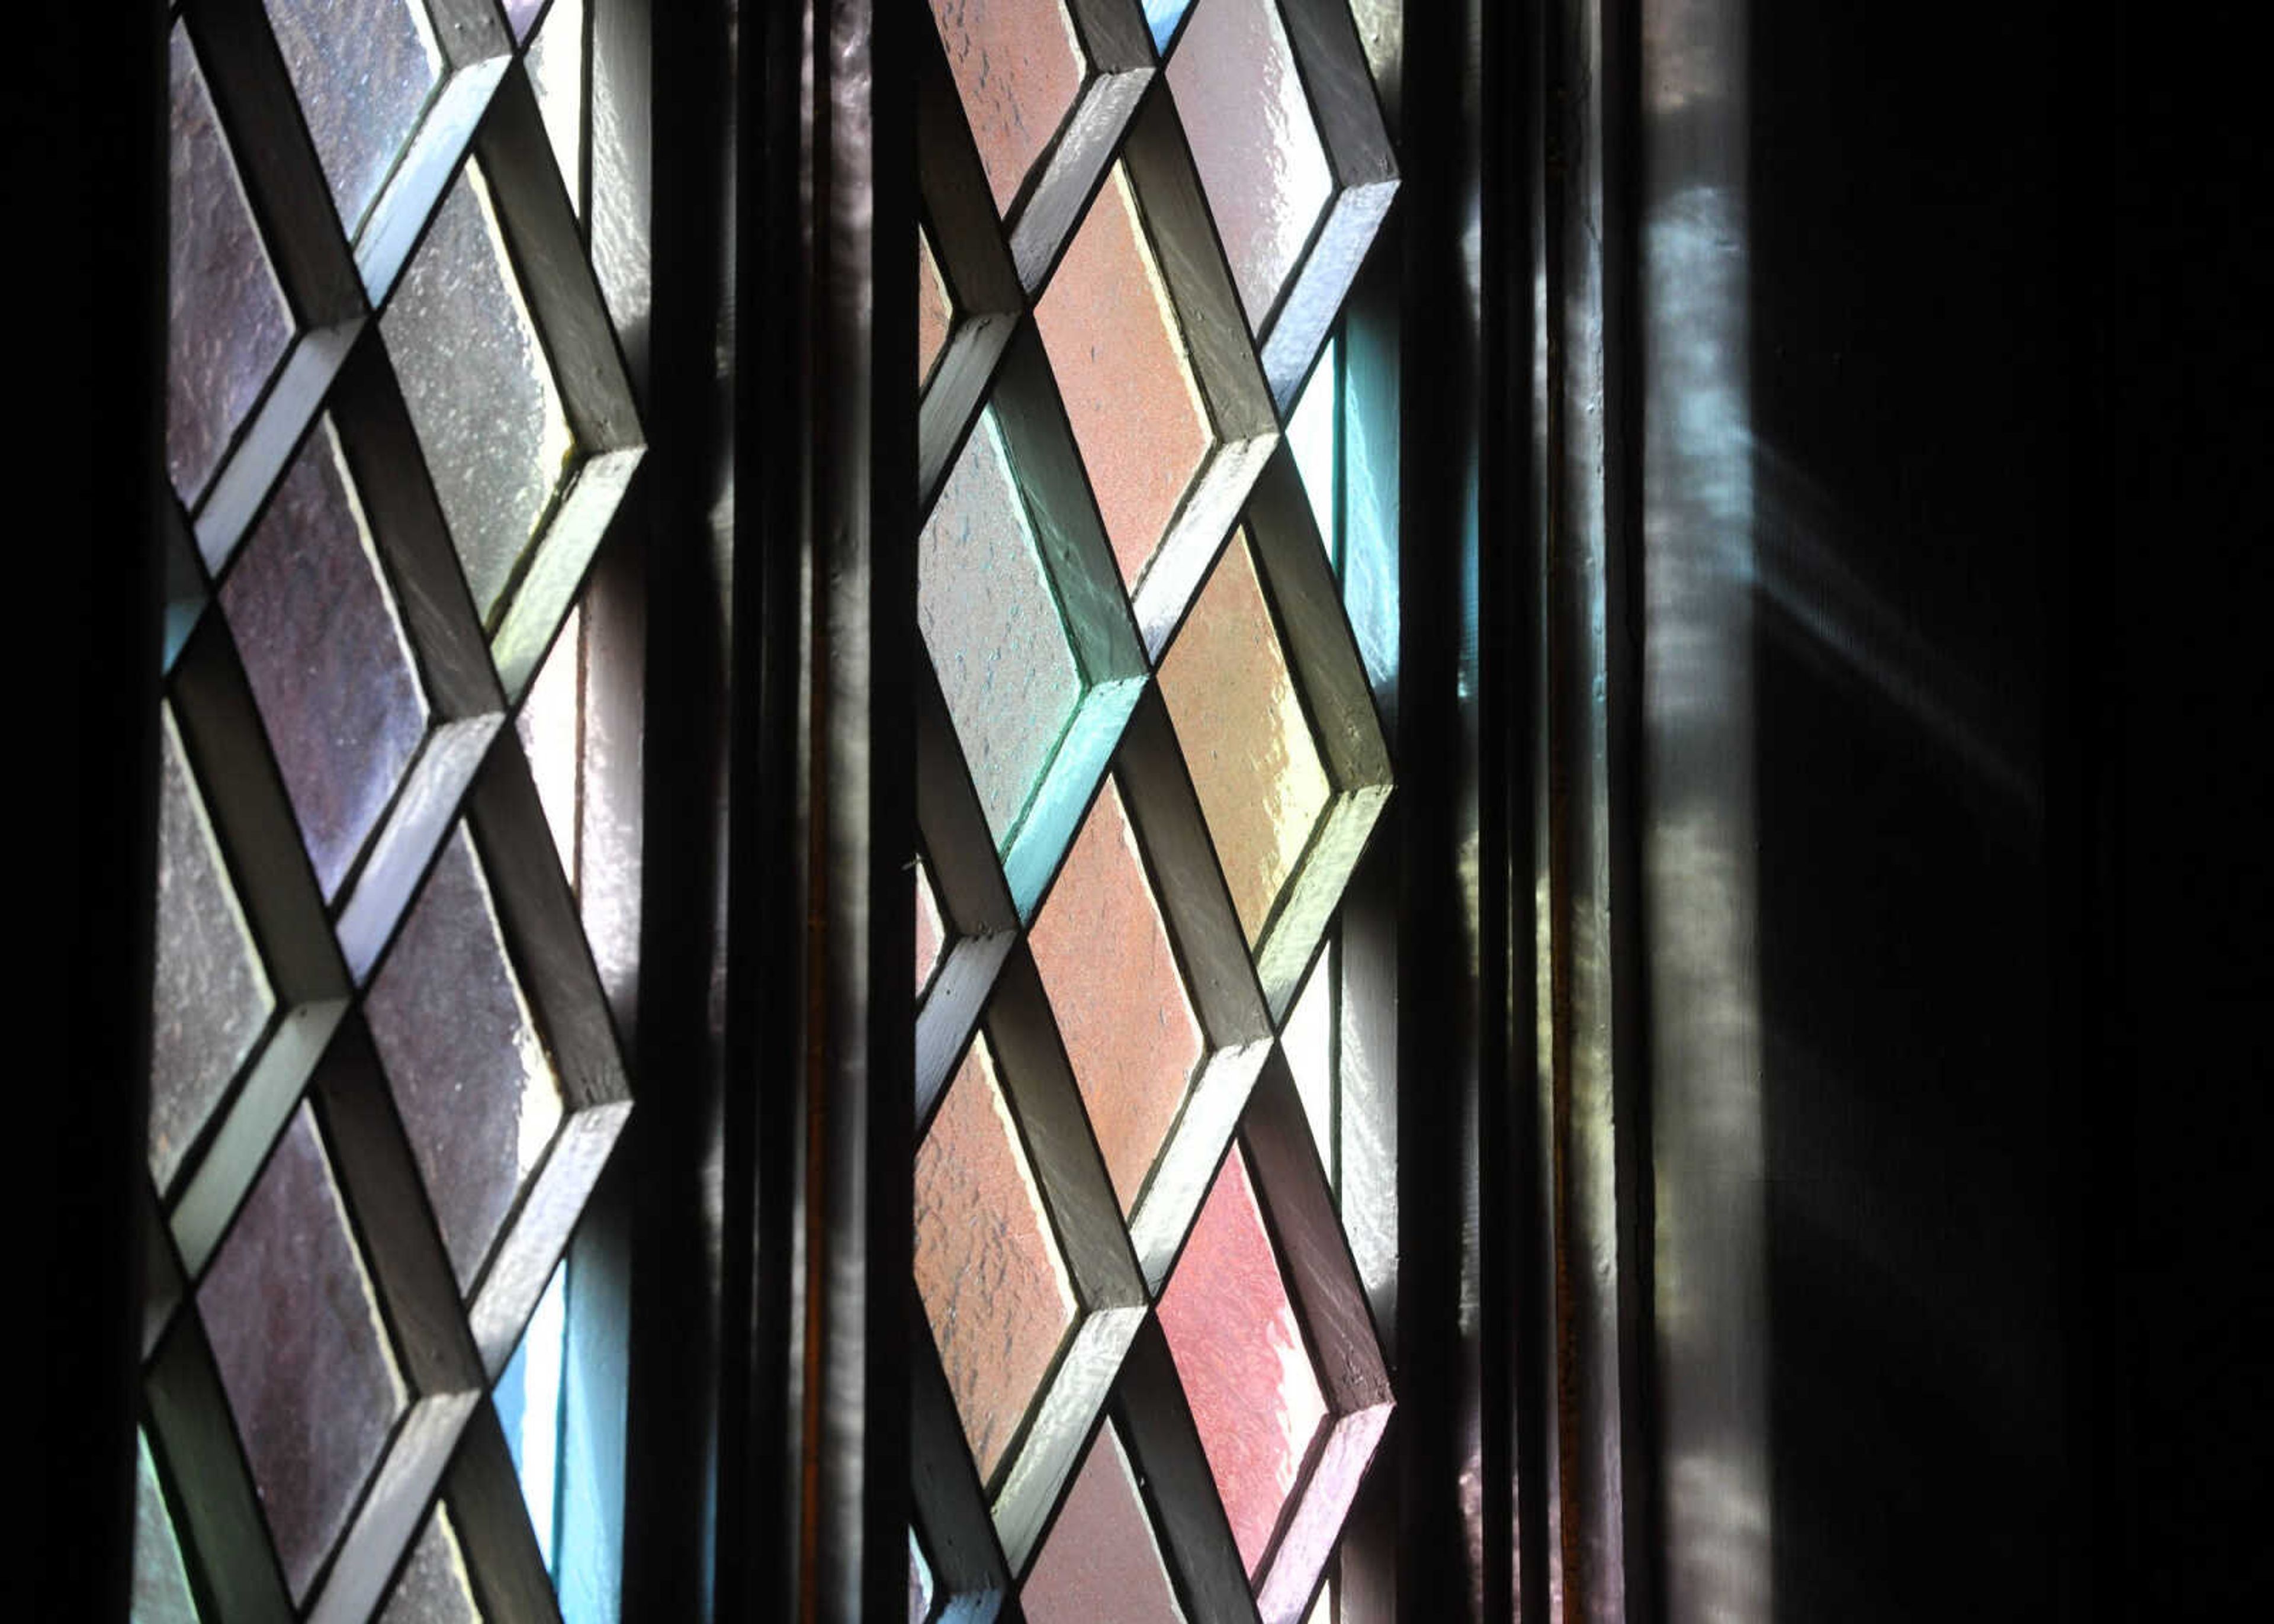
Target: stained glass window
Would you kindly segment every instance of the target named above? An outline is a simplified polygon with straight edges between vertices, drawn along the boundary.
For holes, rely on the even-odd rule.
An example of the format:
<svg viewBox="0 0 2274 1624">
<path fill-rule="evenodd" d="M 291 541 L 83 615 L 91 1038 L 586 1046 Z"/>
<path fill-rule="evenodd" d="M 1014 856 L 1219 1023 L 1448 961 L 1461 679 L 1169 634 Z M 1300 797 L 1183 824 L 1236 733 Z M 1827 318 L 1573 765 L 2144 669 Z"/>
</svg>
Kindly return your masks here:
<svg viewBox="0 0 2274 1624">
<path fill-rule="evenodd" d="M 591 660 L 578 597 L 644 443 L 630 380 L 582 224 L 591 197 L 589 7 L 422 0 L 179 6 L 170 32 L 172 191 L 167 450 L 178 534 L 162 698 L 149 1238 L 134 1576 L 137 1619 L 469 1620 L 528 1615 L 561 1570 L 558 1508 L 574 1498 L 568 1247 L 629 1110 L 630 1090 L 587 916 L 588 794 L 604 764 L 586 721 Z"/>
<path fill-rule="evenodd" d="M 1032 1620 L 1329 1617 L 1334 1548 L 1390 1410 L 1389 1382 L 1340 1205 L 1338 907 L 1392 788 L 1391 763 L 1343 580 L 1343 368 L 1331 328 L 1397 179 L 1360 43 L 1344 0 L 1198 0 L 1173 4 L 933 0 L 917 274 L 923 516 L 917 583 L 928 682 L 919 763 L 916 1286 L 937 1361 L 920 1369 L 910 1619 L 938 1619 L 1011 1590 Z M 1054 176 L 1089 177 L 1071 207 L 1051 194 Z M 1118 72 L 1143 81 L 1126 102 L 1101 92 Z"/>
</svg>

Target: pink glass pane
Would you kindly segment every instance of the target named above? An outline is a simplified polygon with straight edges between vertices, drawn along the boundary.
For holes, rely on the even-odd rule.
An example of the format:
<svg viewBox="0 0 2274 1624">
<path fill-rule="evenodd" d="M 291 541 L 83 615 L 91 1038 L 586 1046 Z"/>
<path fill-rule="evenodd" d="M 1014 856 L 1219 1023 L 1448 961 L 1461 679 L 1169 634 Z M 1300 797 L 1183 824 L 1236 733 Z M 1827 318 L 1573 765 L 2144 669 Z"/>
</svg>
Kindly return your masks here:
<svg viewBox="0 0 2274 1624">
<path fill-rule="evenodd" d="M 267 255 L 202 74 L 184 28 L 177 24 L 171 34 L 169 179 L 172 226 L 168 274 L 167 459 L 174 486 L 186 502 L 199 498 L 283 354 L 293 327 L 290 311 Z"/>
<path fill-rule="evenodd" d="M 1199 0 L 1167 69 L 1168 79 L 1251 326 L 1260 330 L 1331 196 L 1333 181 L 1325 151 L 1310 113 L 1276 0 Z"/>
<path fill-rule="evenodd" d="M 343 1530 L 407 1397 L 328 1156 L 308 1105 L 294 1114 L 198 1291 L 200 1313 L 283 1570 L 295 1597 L 302 1597 Z"/>
<path fill-rule="evenodd" d="M 1133 587 L 1138 583 L 1211 446 L 1212 435 L 1205 406 L 1186 360 L 1181 327 L 1141 223 L 1136 200 L 1123 167 L 1117 164 L 1074 237 L 1036 309 L 1036 319 L 1124 582 Z"/>
<path fill-rule="evenodd" d="M 954 313 L 952 297 L 927 233 L 919 230 L 918 321 L 918 377 L 920 386 L 929 380 L 946 342 Z"/>
<path fill-rule="evenodd" d="M 1117 786 L 1109 778 L 1070 853 L 1030 937 L 1031 948 L 1123 1212 L 1131 1212 L 1181 1106 L 1190 1077 L 1202 1053 L 1202 1038 Z"/>
<path fill-rule="evenodd" d="M 1062 0 L 931 0 L 932 10 L 998 212 L 1007 214 L 1025 179 L 1073 109 L 1087 76 L 1083 55 Z"/>
<path fill-rule="evenodd" d="M 948 929 L 925 864 L 921 858 L 916 861 L 915 880 L 915 984 L 919 994 L 927 987 L 947 944 Z"/>
<path fill-rule="evenodd" d="M 1259 941 L 1279 893 L 1297 864 L 1332 793 L 1268 610 L 1245 533 L 1236 532 L 1158 672 L 1161 691 L 1171 714 L 1234 901 L 1251 944 Z"/>
<path fill-rule="evenodd" d="M 324 894 L 336 891 L 376 824 L 425 735 L 429 711 L 365 519 L 328 417 L 312 430 L 221 590 L 222 603 Z"/>
<path fill-rule="evenodd" d="M 1095 1440 L 1022 1591 L 1028 1624 L 1184 1624 L 1185 1620 L 1124 1448 L 1110 1422 Z"/>
<path fill-rule="evenodd" d="M 1242 1154 L 1236 1146 L 1211 1192 L 1159 1306 L 1160 1318 L 1240 1553 L 1251 1578 L 1256 1577 L 1311 1445 L 1327 1417 L 1327 1407 L 1261 1213 Z"/>
<path fill-rule="evenodd" d="M 1077 1304 L 1056 1249 L 1040 1194 L 1019 1140 L 984 1034 L 975 1039 L 915 1156 L 915 1279 L 982 1479 L 992 1478 L 1073 1320 Z"/>
<path fill-rule="evenodd" d="M 461 1287 L 471 1290 L 522 1185 L 548 1147 L 564 1113 L 559 1083 L 506 949 L 493 903 L 470 838 L 462 824 L 445 846 L 365 999 L 366 1016 Z"/>
</svg>

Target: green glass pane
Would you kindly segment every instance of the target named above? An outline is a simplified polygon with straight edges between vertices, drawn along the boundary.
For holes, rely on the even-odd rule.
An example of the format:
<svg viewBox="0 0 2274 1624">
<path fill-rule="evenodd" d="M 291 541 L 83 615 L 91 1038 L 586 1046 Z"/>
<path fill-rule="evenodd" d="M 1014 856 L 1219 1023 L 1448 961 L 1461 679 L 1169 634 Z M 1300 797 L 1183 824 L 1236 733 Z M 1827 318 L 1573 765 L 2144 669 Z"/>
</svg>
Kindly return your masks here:
<svg viewBox="0 0 2274 1624">
<path fill-rule="evenodd" d="M 983 413 L 946 481 L 920 539 L 918 612 L 922 632 L 998 846 L 1006 846 L 1081 696 L 1084 683 L 992 409 Z"/>
<path fill-rule="evenodd" d="M 1159 681 L 1250 945 L 1259 941 L 1280 892 L 1293 872 L 1332 792 L 1265 601 L 1248 543 L 1243 531 L 1236 532 L 1160 669 Z"/>
<path fill-rule="evenodd" d="M 176 1531 L 164 1497 L 147 1437 L 138 1432 L 138 1475 L 131 1618 L 134 1624 L 197 1624 L 199 1615 Z"/>
</svg>

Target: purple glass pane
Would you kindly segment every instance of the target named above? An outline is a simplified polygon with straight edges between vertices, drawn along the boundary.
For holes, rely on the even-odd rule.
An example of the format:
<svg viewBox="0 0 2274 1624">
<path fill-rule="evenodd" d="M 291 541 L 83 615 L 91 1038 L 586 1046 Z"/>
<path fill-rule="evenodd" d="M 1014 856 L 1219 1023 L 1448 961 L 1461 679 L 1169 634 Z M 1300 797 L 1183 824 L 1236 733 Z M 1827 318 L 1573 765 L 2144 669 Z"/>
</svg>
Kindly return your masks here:
<svg viewBox="0 0 2274 1624">
<path fill-rule="evenodd" d="M 413 132 L 445 66 L 424 0 L 265 0 L 266 9 L 344 229 L 351 236 L 358 230 Z"/>
<path fill-rule="evenodd" d="M 1202 1049 L 1202 1038 L 1118 788 L 1110 778 L 1081 830 L 1030 936 L 1032 951 L 1122 1210 L 1131 1212 L 1176 1118 Z"/>
<path fill-rule="evenodd" d="M 200 1311 L 283 1570 L 295 1598 L 302 1598 L 342 1531 L 407 1399 L 345 1208 L 309 1105 L 294 1114 L 198 1291 Z"/>
<path fill-rule="evenodd" d="M 1073 109 L 1087 75 L 1083 54 L 1063 0 L 931 0 L 932 9 L 998 211 L 1007 215 L 1024 180 Z"/>
<path fill-rule="evenodd" d="M 1205 1204 L 1157 1312 L 1250 1579 L 1256 1578 L 1310 1447 L 1327 1416 L 1326 1402 L 1307 1353 L 1241 1151 L 1235 1146 Z"/>
<path fill-rule="evenodd" d="M 439 1504 L 422 1529 L 380 1619 L 380 1624 L 482 1624 L 482 1614 L 472 1591 L 471 1576 L 463 1553 L 447 1510 Z"/>
<path fill-rule="evenodd" d="M 1066 1496 L 1051 1531 L 1023 1588 L 1021 1601 L 1029 1624 L 1186 1624 L 1159 1546 L 1118 1435 L 1110 1423 L 1101 1429 Z"/>
<path fill-rule="evenodd" d="M 933 1580 L 913 1528 L 908 1538 L 909 1575 L 908 1614 L 909 1624 L 929 1624 L 933 1597 Z"/>
<path fill-rule="evenodd" d="M 382 334 L 427 460 L 434 487 L 482 621 L 493 625 L 568 469 L 576 448 L 563 404 L 502 237 L 488 188 L 478 164 L 470 161 L 451 187 L 380 320 Z"/>
<path fill-rule="evenodd" d="M 504 0 L 504 8 L 516 41 L 524 39 L 531 26 L 543 4 L 545 0 Z"/>
<path fill-rule="evenodd" d="M 1167 69 L 1168 79 L 1251 327 L 1260 331 L 1333 193 L 1332 174 L 1301 83 L 1276 0 L 1198 0 Z"/>
<path fill-rule="evenodd" d="M 559 1084 L 508 954 L 490 891 L 463 825 L 448 840 L 366 998 L 365 1012 L 461 1287 L 471 1290 L 523 1182 L 548 1147 L 563 1114 Z"/>
<path fill-rule="evenodd" d="M 975 1038 L 916 1154 L 915 1192 L 916 1282 L 982 1480 L 992 1477 L 1073 1320 L 1076 1304 L 983 1034 Z"/>
<path fill-rule="evenodd" d="M 221 599 L 324 895 L 335 893 L 377 823 L 424 736 L 429 715 L 405 635 L 330 421 L 327 417 L 312 432 L 222 588 Z"/>
<path fill-rule="evenodd" d="M 999 845 L 1007 845 L 1081 695 L 1081 678 L 992 409 L 983 411 L 939 495 L 919 543 L 919 620 L 990 826 Z"/>
<path fill-rule="evenodd" d="M 1036 319 L 1124 582 L 1133 589 L 1140 580 L 1214 440 L 1207 410 L 1187 362 L 1181 326 L 1141 222 L 1136 197 L 1123 167 L 1117 164 L 1081 225 L 1036 309 Z"/>
<path fill-rule="evenodd" d="M 275 999 L 198 790 L 171 709 L 162 708 L 161 812 L 148 1160 L 162 1192 L 171 1184 L 188 1150 L 265 1028 Z"/>
<path fill-rule="evenodd" d="M 171 230 L 169 261 L 168 467 L 176 490 L 192 505 L 200 498 L 284 353 L 294 331 L 290 309 L 264 251 L 257 226 L 184 27 L 176 25 L 170 43 L 171 131 L 169 168 Z"/>
</svg>

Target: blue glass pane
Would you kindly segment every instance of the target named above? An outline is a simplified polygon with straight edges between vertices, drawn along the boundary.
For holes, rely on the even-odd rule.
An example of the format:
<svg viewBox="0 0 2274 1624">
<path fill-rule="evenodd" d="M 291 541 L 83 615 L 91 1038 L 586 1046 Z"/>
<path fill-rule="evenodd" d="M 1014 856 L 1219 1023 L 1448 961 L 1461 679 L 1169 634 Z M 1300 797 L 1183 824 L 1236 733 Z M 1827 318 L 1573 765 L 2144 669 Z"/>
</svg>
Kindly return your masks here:
<svg viewBox="0 0 2274 1624">
<path fill-rule="evenodd" d="M 1157 49 L 1166 51 L 1171 39 L 1190 4 L 1192 0 L 1146 0 L 1146 15 Z"/>
</svg>

